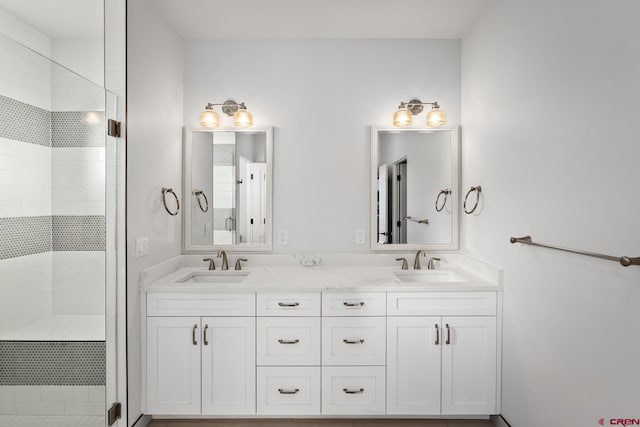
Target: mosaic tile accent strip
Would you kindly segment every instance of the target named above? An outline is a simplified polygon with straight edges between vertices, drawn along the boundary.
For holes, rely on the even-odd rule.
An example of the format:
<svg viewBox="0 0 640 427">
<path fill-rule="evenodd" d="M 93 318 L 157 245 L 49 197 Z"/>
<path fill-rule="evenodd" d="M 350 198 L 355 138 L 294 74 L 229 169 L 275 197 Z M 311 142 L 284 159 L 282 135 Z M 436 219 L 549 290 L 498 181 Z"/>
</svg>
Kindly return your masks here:
<svg viewBox="0 0 640 427">
<path fill-rule="evenodd" d="M 0 218 L 0 259 L 6 259 L 36 254 L 51 251 L 52 247 L 52 221 L 51 216 L 38 216 L 34 217 L 16 217 Z"/>
<path fill-rule="evenodd" d="M 103 147 L 105 144 L 105 113 L 96 111 L 70 112 L 54 112 L 51 113 L 51 147 Z"/>
<path fill-rule="evenodd" d="M 51 113 L 47 110 L 0 95 L 0 137 L 45 146 L 51 146 Z"/>
<path fill-rule="evenodd" d="M 105 385 L 106 355 L 104 341 L 78 342 L 48 341 L 1 341 L 0 346 L 0 385 Z"/>
<path fill-rule="evenodd" d="M 52 216 L 52 251 L 105 251 L 106 247 L 106 238 L 105 216 Z"/>
</svg>

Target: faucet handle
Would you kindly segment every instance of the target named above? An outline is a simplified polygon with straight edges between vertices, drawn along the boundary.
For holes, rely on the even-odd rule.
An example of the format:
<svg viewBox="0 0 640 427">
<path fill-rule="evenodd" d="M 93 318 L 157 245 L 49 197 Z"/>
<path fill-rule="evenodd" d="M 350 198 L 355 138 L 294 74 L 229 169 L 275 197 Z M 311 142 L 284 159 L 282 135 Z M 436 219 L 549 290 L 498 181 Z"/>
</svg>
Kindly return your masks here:
<svg viewBox="0 0 640 427">
<path fill-rule="evenodd" d="M 242 267 L 241 262 L 245 262 L 249 261 L 245 258 L 240 258 L 236 260 L 235 266 L 235 270 L 242 270 Z"/>
<path fill-rule="evenodd" d="M 215 270 L 216 268 L 215 263 L 213 258 L 206 258 L 202 260 L 205 262 L 209 262 L 209 266 L 208 269 L 211 270 Z"/>
<path fill-rule="evenodd" d="M 427 268 L 431 270 L 435 269 L 435 266 L 434 261 L 441 261 L 441 259 L 437 257 L 431 257 L 428 262 L 428 266 Z"/>
<path fill-rule="evenodd" d="M 402 261 L 402 269 L 404 270 L 408 270 L 408 262 L 406 258 L 396 258 L 396 261 Z"/>
</svg>

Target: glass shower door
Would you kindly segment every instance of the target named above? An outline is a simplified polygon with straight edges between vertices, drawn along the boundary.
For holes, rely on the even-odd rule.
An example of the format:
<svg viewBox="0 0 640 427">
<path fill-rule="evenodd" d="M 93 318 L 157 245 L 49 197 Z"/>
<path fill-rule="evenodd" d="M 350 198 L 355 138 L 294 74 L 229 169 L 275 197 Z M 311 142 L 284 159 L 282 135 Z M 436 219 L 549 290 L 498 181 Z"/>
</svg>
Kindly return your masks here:
<svg viewBox="0 0 640 427">
<path fill-rule="evenodd" d="M 115 331 L 116 251 L 115 239 L 116 189 L 116 140 L 106 135 L 108 117 L 115 117 L 116 97 L 102 87 L 0 34 L 0 55 L 3 65 L 0 69 L 0 426 L 105 426 L 107 404 L 106 395 L 115 396 Z"/>
</svg>

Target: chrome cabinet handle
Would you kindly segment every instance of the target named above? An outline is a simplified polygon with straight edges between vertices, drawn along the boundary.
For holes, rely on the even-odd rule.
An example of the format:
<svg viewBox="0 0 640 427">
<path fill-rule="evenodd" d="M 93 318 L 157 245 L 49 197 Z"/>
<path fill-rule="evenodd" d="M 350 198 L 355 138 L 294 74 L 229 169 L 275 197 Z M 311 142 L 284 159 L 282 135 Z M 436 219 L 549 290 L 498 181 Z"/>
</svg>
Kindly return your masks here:
<svg viewBox="0 0 640 427">
<path fill-rule="evenodd" d="M 197 324 L 194 324 L 194 326 L 192 332 L 192 343 L 195 347 L 198 343 L 196 337 L 197 328 Z"/>
<path fill-rule="evenodd" d="M 278 306 L 283 307 L 298 307 L 300 304 L 298 302 L 290 303 L 279 302 L 278 305 Z"/>
<path fill-rule="evenodd" d="M 280 394 L 289 395 L 297 394 L 300 390 L 298 388 L 292 389 L 285 389 L 279 388 L 278 391 Z"/>
<path fill-rule="evenodd" d="M 435 346 L 440 344 L 440 330 L 438 324 L 435 324 L 436 334 Z"/>
<path fill-rule="evenodd" d="M 362 344 L 366 341 L 363 339 L 350 340 L 348 339 L 343 339 L 343 342 L 346 344 Z"/>
<path fill-rule="evenodd" d="M 352 389 L 344 388 L 343 391 L 344 393 L 349 394 L 361 394 L 364 392 L 364 388 L 354 389 L 356 390 Z"/>
<path fill-rule="evenodd" d="M 300 342 L 299 339 L 290 340 L 286 340 L 280 339 L 277 341 L 281 344 L 298 344 Z"/>
<path fill-rule="evenodd" d="M 447 333 L 447 337 L 445 343 L 446 345 L 450 345 L 451 343 L 451 329 L 449 325 L 450 324 L 446 324 Z"/>
<path fill-rule="evenodd" d="M 203 332 L 203 341 L 204 345 L 209 345 L 209 343 L 207 339 L 207 331 L 209 327 L 208 323 L 207 325 L 205 325 Z"/>
<path fill-rule="evenodd" d="M 359 302 L 355 303 L 345 302 L 347 301 L 343 302 L 343 305 L 347 307 L 362 307 L 366 304 L 363 302 Z"/>
</svg>

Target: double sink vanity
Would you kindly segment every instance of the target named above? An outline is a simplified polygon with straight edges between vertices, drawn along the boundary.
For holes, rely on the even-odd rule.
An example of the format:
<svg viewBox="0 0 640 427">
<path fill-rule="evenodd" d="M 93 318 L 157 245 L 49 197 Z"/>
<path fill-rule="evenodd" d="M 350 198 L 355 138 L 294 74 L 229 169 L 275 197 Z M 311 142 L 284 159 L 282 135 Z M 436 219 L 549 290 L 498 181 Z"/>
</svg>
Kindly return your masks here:
<svg viewBox="0 0 640 427">
<path fill-rule="evenodd" d="M 322 255 L 322 266 L 302 267 L 289 255 L 250 255 L 247 269 L 208 271 L 199 257 L 187 255 L 150 270 L 142 280 L 146 377 L 146 413 L 158 416 L 245 417 L 402 417 L 485 416 L 498 413 L 501 315 L 501 270 L 458 254 L 437 255 L 442 260 L 436 270 L 399 269 L 394 255 Z"/>
<path fill-rule="evenodd" d="M 458 129 L 372 129 L 370 233 L 367 240 L 364 229 L 356 231 L 356 242 L 369 241 L 371 253 L 299 254 L 272 253 L 272 207 L 273 137 L 272 128 L 240 130 L 185 129 L 183 193 L 186 197 L 183 216 L 183 254 L 143 271 L 140 278 L 142 325 L 143 400 L 146 414 L 162 417 L 346 417 L 399 418 L 486 417 L 500 412 L 502 270 L 456 252 L 458 248 L 459 146 Z M 224 264 L 213 271 L 217 260 L 206 256 L 217 251 Z M 225 250 L 233 254 L 236 269 L 230 269 Z"/>
</svg>

